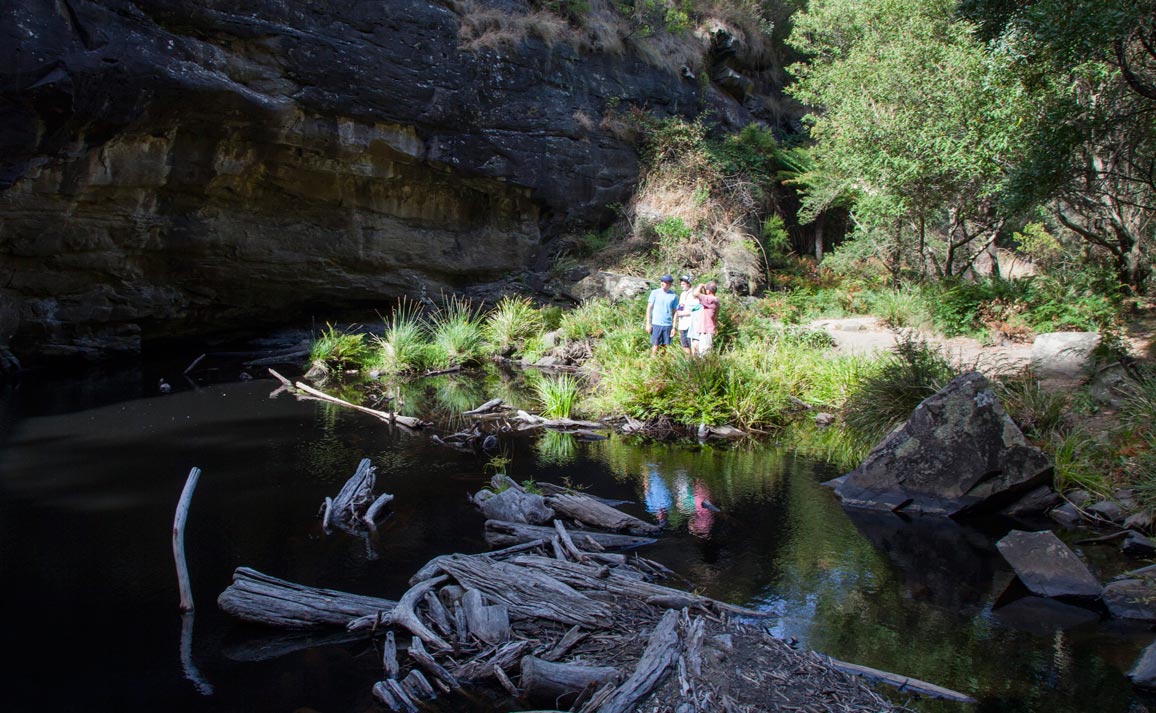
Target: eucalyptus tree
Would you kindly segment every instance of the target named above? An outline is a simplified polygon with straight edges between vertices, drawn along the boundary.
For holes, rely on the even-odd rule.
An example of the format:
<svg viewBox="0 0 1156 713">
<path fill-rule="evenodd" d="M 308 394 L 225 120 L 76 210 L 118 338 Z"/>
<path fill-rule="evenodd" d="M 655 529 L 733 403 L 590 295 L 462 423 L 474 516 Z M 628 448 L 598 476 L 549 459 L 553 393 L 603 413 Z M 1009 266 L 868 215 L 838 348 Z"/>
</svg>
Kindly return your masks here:
<svg viewBox="0 0 1156 713">
<path fill-rule="evenodd" d="M 1025 154 L 1012 171 L 1007 204 L 1017 209 L 1043 203 L 1057 224 L 1096 253 L 1110 256 L 1122 284 L 1141 289 L 1154 246 L 1156 225 L 1156 0 L 963 0 L 960 13 L 978 23 L 994 54 L 1005 58 L 1007 67 L 1030 97 L 1020 121 Z"/>
<path fill-rule="evenodd" d="M 913 261 L 922 272 L 931 269 L 941 276 L 956 275 L 970 267 L 979 253 L 992 244 L 1006 219 L 998 207 L 998 198 L 1017 147 L 1015 137 L 1016 84 L 1007 82 L 998 62 L 976 37 L 974 25 L 954 15 L 954 0 L 812 0 L 805 12 L 795 16 L 790 44 L 809 59 L 790 68 L 798 80 L 791 92 L 816 110 L 809 117 L 815 165 L 807 181 L 823 189 L 804 193 L 804 210 L 818 210 L 835 197 L 850 196 L 855 239 L 870 241 L 877 255 L 894 268 Z"/>
</svg>

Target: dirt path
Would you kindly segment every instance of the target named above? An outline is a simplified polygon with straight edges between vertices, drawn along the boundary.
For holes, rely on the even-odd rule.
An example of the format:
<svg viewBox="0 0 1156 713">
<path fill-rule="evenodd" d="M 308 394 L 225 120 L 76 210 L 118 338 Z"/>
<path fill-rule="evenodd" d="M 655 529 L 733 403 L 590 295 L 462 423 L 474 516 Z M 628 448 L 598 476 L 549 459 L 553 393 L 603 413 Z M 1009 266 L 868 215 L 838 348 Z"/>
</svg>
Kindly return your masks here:
<svg viewBox="0 0 1156 713">
<path fill-rule="evenodd" d="M 945 338 L 941 336 L 921 333 L 920 338 L 930 344 L 939 346 L 947 357 L 960 367 L 978 370 L 986 374 L 1009 373 L 1021 370 L 1031 363 L 1032 344 L 1011 343 L 1004 345 L 986 345 L 974 338 L 964 337 Z M 846 354 L 862 354 L 890 350 L 902 332 L 883 326 L 876 317 L 862 316 L 851 318 L 817 320 L 811 323 L 810 327 L 827 331 L 835 341 L 836 351 Z"/>
</svg>

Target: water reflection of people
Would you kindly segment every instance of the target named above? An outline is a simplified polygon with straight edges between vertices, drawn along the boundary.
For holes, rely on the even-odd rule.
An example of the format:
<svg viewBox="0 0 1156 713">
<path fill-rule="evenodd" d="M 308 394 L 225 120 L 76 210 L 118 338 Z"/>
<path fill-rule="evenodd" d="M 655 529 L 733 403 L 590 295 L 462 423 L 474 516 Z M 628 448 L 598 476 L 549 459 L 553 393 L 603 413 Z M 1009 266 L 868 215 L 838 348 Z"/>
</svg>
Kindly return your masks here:
<svg viewBox="0 0 1156 713">
<path fill-rule="evenodd" d="M 644 493 L 644 501 L 647 511 L 654 514 L 668 513 L 673 503 L 671 494 L 660 474 L 652 467 L 645 482 Z"/>
<path fill-rule="evenodd" d="M 644 484 L 644 499 L 646 510 L 654 515 L 663 526 L 668 525 L 671 517 L 675 517 L 676 522 L 686 518 L 689 532 L 700 537 L 708 537 L 714 524 L 715 518 L 714 513 L 708 503 L 711 497 L 709 489 L 700 481 L 691 479 L 685 472 L 680 472 L 675 476 L 673 493 L 660 473 L 652 466 Z"/>
</svg>

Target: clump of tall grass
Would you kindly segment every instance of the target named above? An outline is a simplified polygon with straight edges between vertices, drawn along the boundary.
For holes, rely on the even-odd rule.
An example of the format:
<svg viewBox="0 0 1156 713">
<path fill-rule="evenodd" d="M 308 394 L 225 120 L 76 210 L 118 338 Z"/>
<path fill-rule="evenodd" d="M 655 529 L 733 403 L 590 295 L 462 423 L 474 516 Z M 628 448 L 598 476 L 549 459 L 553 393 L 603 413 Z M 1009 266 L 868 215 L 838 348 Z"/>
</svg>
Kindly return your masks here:
<svg viewBox="0 0 1156 713">
<path fill-rule="evenodd" d="M 1067 392 L 1042 388 L 1037 378 L 1030 372 L 996 382 L 996 386 L 1001 402 L 1014 422 L 1018 425 L 1027 437 L 1035 441 L 1044 441 L 1054 434 L 1059 435 L 1065 424 L 1065 416 L 1071 407 L 1071 398 Z"/>
<path fill-rule="evenodd" d="M 908 328 L 922 329 L 931 325 L 933 321 L 924 293 L 920 290 L 910 287 L 902 287 L 894 290 L 879 290 L 864 296 L 864 300 L 868 303 L 870 311 L 884 325 L 893 329 Z"/>
<path fill-rule="evenodd" d="M 331 324 L 327 326 L 313 341 L 310 348 L 310 362 L 316 364 L 323 364 L 328 371 L 339 371 L 360 368 L 369 355 L 370 350 L 361 333 L 357 333 L 341 331 Z"/>
<path fill-rule="evenodd" d="M 418 304 L 403 298 L 398 304 L 390 317 L 385 323 L 384 335 L 374 337 L 376 352 L 372 358 L 372 367 L 384 372 L 399 373 L 417 371 L 424 368 L 428 359 L 427 333 Z"/>
<path fill-rule="evenodd" d="M 505 297 L 485 316 L 484 333 L 487 346 L 499 355 L 510 356 L 523 348 L 526 342 L 544 331 L 545 323 L 543 316 L 528 298 Z"/>
<path fill-rule="evenodd" d="M 1104 444 L 1086 432 L 1078 429 L 1065 433 L 1061 431 L 1053 432 L 1044 449 L 1052 456 L 1054 464 L 1054 487 L 1061 492 L 1079 488 L 1104 497 L 1111 491 L 1104 476 L 1111 461 Z"/>
<path fill-rule="evenodd" d="M 431 339 L 430 352 L 433 366 L 445 367 L 468 364 L 477 360 L 481 356 L 484 337 L 482 321 L 478 311 L 467 298 L 451 297 L 429 318 L 429 330 Z"/>
<path fill-rule="evenodd" d="M 578 399 L 580 387 L 578 380 L 569 374 L 563 374 L 556 376 L 545 376 L 537 380 L 534 385 L 535 391 L 542 408 L 542 416 L 551 419 L 558 419 L 569 418 Z"/>
<path fill-rule="evenodd" d="M 939 350 L 908 334 L 902 337 L 888 355 L 877 364 L 876 370 L 862 379 L 846 401 L 843 415 L 845 423 L 863 437 L 876 441 L 880 440 L 896 426 L 906 420 L 921 401 L 934 394 L 958 375 L 954 367 Z"/>
<path fill-rule="evenodd" d="M 560 327 L 566 339 L 574 341 L 592 338 L 600 338 L 616 328 L 625 325 L 624 314 L 631 312 L 629 303 L 614 303 L 604 299 L 594 299 L 586 302 L 574 309 L 563 314 L 560 321 Z M 640 314 L 637 322 L 640 328 L 643 320 Z"/>
</svg>

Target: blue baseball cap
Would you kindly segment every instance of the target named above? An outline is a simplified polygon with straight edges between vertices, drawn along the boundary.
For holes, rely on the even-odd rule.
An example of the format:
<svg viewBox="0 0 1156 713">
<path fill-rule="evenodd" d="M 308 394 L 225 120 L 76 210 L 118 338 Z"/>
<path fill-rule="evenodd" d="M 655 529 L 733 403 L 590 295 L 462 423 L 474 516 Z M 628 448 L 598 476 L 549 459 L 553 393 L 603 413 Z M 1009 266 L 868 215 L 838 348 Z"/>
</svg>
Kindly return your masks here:
<svg viewBox="0 0 1156 713">
<path fill-rule="evenodd" d="M 667 283 L 673 283 L 673 278 L 670 274 L 665 274 L 660 278 L 660 282 Z"/>
</svg>

